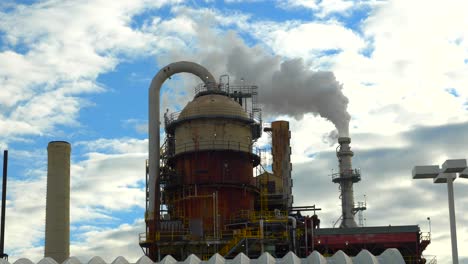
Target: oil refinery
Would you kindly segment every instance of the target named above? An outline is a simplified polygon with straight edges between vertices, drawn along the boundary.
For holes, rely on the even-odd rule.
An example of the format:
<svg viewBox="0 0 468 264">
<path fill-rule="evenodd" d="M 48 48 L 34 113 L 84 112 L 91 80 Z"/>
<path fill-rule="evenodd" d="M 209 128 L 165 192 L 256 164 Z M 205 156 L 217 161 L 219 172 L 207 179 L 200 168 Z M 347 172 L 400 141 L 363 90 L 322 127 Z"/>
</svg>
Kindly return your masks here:
<svg viewBox="0 0 468 264">
<path fill-rule="evenodd" d="M 149 158 L 146 171 L 146 231 L 139 236 L 139 243 L 146 255 L 153 261 L 159 261 L 169 255 L 181 261 L 194 254 L 205 261 L 217 253 L 225 258 L 235 258 L 240 252 L 251 258 L 256 258 L 267 252 L 278 259 L 291 251 L 301 258 L 309 256 L 314 250 L 325 256 L 330 256 L 341 250 L 352 257 L 365 249 L 375 255 L 382 254 L 387 248 L 397 248 L 407 263 L 424 263 L 422 253 L 430 242 L 430 236 L 423 236 L 418 225 L 364 227 L 356 224 L 355 215 L 365 209 L 365 205 L 354 202 L 353 185 L 361 180 L 361 171 L 352 167 L 351 138 L 346 135 L 338 138 L 339 145 L 336 151 L 339 172 L 332 175 L 332 182 L 339 185 L 342 210 L 339 228 L 321 228 L 318 212 L 322 209 L 313 204 L 294 206 L 293 188 L 289 122 L 278 120 L 264 126 L 262 119 L 262 111 L 258 102 L 259 90 L 257 86 L 230 84 L 228 75 L 221 76 L 218 82 L 203 66 L 190 62 L 177 62 L 164 67 L 153 79 L 149 94 Z M 195 87 L 195 97 L 179 112 L 164 114 L 165 139 L 161 142 L 159 116 L 159 92 L 164 81 L 173 75 L 182 72 L 190 73 L 199 77 L 203 83 Z M 263 133 L 267 133 L 271 139 L 272 166 L 269 172 L 262 162 L 262 156 L 267 153 L 256 147 L 256 142 Z M 303 216 L 303 212 L 312 212 L 312 216 Z"/>
<path fill-rule="evenodd" d="M 361 216 L 358 224 L 355 219 L 356 215 L 362 216 L 362 211 L 367 209 L 366 203 L 354 203 L 354 184 L 361 180 L 361 171 L 353 167 L 352 159 L 355 154 L 351 148 L 351 139 L 348 134 L 339 136 L 336 151 L 338 172 L 331 175 L 331 183 L 338 183 L 341 202 L 341 216 L 334 224 L 341 223 L 335 228 L 323 228 L 320 223 L 319 213 L 322 209 L 314 204 L 296 206 L 294 202 L 291 154 L 291 134 L 289 122 L 281 120 L 264 123 L 262 119 L 262 110 L 258 101 L 259 89 L 256 85 L 231 84 L 228 75 L 221 75 L 218 81 L 202 66 L 193 62 L 181 61 L 163 67 L 153 79 L 149 92 L 149 154 L 146 163 L 146 209 L 144 217 L 146 230 L 138 235 L 139 244 L 145 255 L 136 263 L 224 263 L 224 259 L 233 259 L 233 263 L 248 263 L 252 259 L 257 259 L 255 263 L 328 263 L 326 257 L 333 263 L 428 263 L 422 254 L 431 241 L 430 234 L 423 234 L 418 225 L 392 226 L 363 226 Z M 82 263 L 70 256 L 70 170 L 71 144 L 65 141 L 51 141 L 47 147 L 48 161 L 44 259 L 40 263 Z M 163 83 L 173 75 L 181 72 L 190 73 L 199 77 L 203 82 L 194 88 L 194 97 L 181 111 L 163 114 L 164 140 L 160 140 L 161 127 L 159 94 Z M 7 259 L 3 246 L 7 167 L 7 150 L 4 156 L 1 251 L 3 258 Z M 271 147 L 267 150 L 258 148 L 257 141 L 266 133 Z M 89 263 L 101 264 L 106 262 L 94 257 Z M 129 263 L 119 257 L 112 263 Z M 266 155 L 272 158 L 271 164 L 264 163 Z M 22 259 L 18 264 L 32 262 Z"/>
</svg>

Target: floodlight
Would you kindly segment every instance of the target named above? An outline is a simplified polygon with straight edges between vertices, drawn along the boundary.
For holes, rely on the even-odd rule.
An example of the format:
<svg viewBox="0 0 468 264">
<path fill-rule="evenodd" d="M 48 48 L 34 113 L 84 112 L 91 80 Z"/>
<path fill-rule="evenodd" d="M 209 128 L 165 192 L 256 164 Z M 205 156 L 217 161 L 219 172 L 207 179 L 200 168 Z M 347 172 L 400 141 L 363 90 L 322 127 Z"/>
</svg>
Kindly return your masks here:
<svg viewBox="0 0 468 264">
<path fill-rule="evenodd" d="M 425 166 L 416 166 L 413 168 L 412 175 L 413 179 L 417 179 L 434 178 L 439 175 L 440 171 L 440 170 L 439 166 L 435 165 L 429 165 Z"/>
<path fill-rule="evenodd" d="M 468 168 L 465 168 L 459 175 L 460 178 L 468 178 Z"/>
<path fill-rule="evenodd" d="M 447 173 L 457 173 L 461 172 L 467 167 L 467 163 L 466 159 L 454 159 L 450 160 L 446 160 L 442 165 L 442 172 Z"/>
<path fill-rule="evenodd" d="M 456 178 L 456 173 L 441 173 L 434 178 L 433 182 L 436 183 L 447 183 L 447 179 L 452 178 L 454 181 Z"/>
</svg>

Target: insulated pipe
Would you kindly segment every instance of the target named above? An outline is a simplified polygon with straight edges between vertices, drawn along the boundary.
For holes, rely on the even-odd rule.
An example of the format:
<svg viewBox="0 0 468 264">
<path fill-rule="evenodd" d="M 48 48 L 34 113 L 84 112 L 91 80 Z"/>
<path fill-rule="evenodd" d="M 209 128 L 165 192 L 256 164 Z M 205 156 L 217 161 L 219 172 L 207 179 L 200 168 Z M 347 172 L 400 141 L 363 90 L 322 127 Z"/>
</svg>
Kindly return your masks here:
<svg viewBox="0 0 468 264">
<path fill-rule="evenodd" d="M 304 222 L 305 236 L 305 252 L 307 257 L 309 255 L 308 246 L 308 233 L 307 224 L 309 223 L 307 223 L 309 219 L 310 218 L 306 217 Z"/>
<path fill-rule="evenodd" d="M 209 90 L 214 89 L 218 89 L 215 84 L 215 80 L 211 73 L 207 69 L 200 65 L 192 62 L 184 61 L 181 61 L 172 63 L 162 68 L 155 76 L 152 80 L 149 90 L 149 125 L 148 129 L 149 143 L 149 206 L 147 214 L 148 223 L 155 228 L 157 224 L 155 220 L 159 214 L 159 195 L 160 191 L 158 186 L 159 176 L 159 166 L 160 136 L 160 124 L 159 120 L 160 110 L 160 90 L 163 83 L 173 75 L 182 72 L 191 73 L 199 77 L 205 84 Z M 152 233 L 150 230 L 150 235 L 155 235 L 155 229 Z"/>
<path fill-rule="evenodd" d="M 259 222 L 259 234 L 261 241 L 261 254 L 265 253 L 264 252 L 264 219 L 260 219 Z"/>
<path fill-rule="evenodd" d="M 297 219 L 291 216 L 288 216 L 288 219 L 291 220 L 292 224 L 292 235 L 293 249 L 293 253 L 297 254 L 296 253 L 296 233 Z"/>
</svg>

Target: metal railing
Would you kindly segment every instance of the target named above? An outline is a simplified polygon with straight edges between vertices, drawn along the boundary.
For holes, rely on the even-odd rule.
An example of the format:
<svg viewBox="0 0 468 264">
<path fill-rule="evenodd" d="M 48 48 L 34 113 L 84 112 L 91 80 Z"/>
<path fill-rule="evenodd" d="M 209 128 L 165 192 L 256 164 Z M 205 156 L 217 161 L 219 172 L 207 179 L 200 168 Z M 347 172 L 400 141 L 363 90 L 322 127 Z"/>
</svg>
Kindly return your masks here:
<svg viewBox="0 0 468 264">
<path fill-rule="evenodd" d="M 139 233 L 139 243 L 141 243 L 150 242 L 147 240 L 147 236 L 146 232 L 142 232 L 144 233 Z"/>
<path fill-rule="evenodd" d="M 209 84 L 201 83 L 194 88 L 195 96 L 208 91 L 225 95 L 236 100 L 239 98 L 249 99 L 249 103 L 245 104 L 243 112 L 223 108 L 209 107 L 200 107 L 192 109 L 195 113 L 192 112 L 190 117 L 196 117 L 199 111 L 200 116 L 207 115 L 213 115 L 218 116 L 223 115 L 227 117 L 243 117 L 238 115 L 244 113 L 245 113 L 245 118 L 261 124 L 262 122 L 261 108 L 259 108 L 257 102 L 258 90 L 258 86 L 250 85 L 230 85 L 229 83 Z M 166 127 L 176 121 L 180 121 L 185 118 L 179 119 L 181 112 L 175 112 L 173 113 L 168 113 L 164 114 Z"/>
<path fill-rule="evenodd" d="M 164 118 L 165 126 L 168 127 L 172 124 L 177 121 L 181 121 L 187 119 L 192 119 L 195 117 L 217 117 L 236 118 L 247 120 L 258 123 L 261 123 L 261 112 L 253 110 L 245 110 L 241 111 L 222 107 L 204 106 L 199 106 L 191 109 L 191 112 L 185 116 L 181 116 L 182 111 L 164 114 Z"/>
<path fill-rule="evenodd" d="M 265 211 L 263 212 L 247 210 L 241 210 L 230 218 L 231 225 L 236 223 L 240 220 L 247 220 L 251 222 L 255 222 L 261 219 L 267 220 L 276 219 L 274 220 L 284 221 L 288 222 L 288 215 L 287 211 Z"/>
<path fill-rule="evenodd" d="M 426 264 L 437 264 L 437 256 L 433 255 L 423 255 L 423 258 L 426 259 Z"/>
<path fill-rule="evenodd" d="M 421 238 L 421 242 L 424 241 L 431 241 L 431 233 L 429 232 L 425 233 L 421 233 L 420 240 Z"/>
<path fill-rule="evenodd" d="M 175 154 L 191 151 L 204 150 L 226 150 L 241 151 L 250 153 L 259 156 L 261 151 L 262 150 L 258 148 L 253 144 L 246 142 L 242 142 L 227 140 L 202 140 L 204 141 L 176 143 L 175 150 Z"/>
<path fill-rule="evenodd" d="M 360 169 L 350 169 L 352 170 L 347 170 L 342 172 L 334 173 L 330 176 L 332 176 L 332 181 L 337 181 L 337 180 L 350 178 L 356 181 L 359 181 L 361 178 L 361 173 Z"/>
<path fill-rule="evenodd" d="M 257 95 L 258 86 L 254 85 L 232 85 L 228 83 L 219 83 L 216 88 L 217 88 L 217 91 L 228 94 L 228 95 L 232 95 L 236 93 L 255 95 Z M 199 93 L 208 91 L 209 89 L 212 90 L 215 88 L 213 84 L 209 84 L 208 87 L 205 83 L 201 83 L 196 86 L 195 86 L 194 90 L 195 94 L 199 94 Z"/>
</svg>

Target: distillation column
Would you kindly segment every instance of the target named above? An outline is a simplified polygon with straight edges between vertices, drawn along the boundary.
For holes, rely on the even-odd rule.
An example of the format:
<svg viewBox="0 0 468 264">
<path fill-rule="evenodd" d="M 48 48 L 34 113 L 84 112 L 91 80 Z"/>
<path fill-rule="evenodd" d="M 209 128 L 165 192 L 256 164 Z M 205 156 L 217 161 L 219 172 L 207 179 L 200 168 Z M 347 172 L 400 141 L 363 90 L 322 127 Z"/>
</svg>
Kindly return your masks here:
<svg viewBox="0 0 468 264">
<path fill-rule="evenodd" d="M 333 175 L 332 180 L 335 183 L 339 183 L 340 185 L 342 206 L 342 221 L 339 228 L 343 228 L 358 227 L 354 219 L 355 210 L 354 209 L 354 201 L 353 184 L 360 181 L 360 174 L 359 170 L 354 170 L 352 167 L 352 157 L 354 154 L 351 150 L 350 145 L 351 139 L 348 137 L 340 137 L 338 139 L 339 147 L 336 152 L 339 162 L 339 173 Z"/>
<path fill-rule="evenodd" d="M 251 151 L 254 137 L 252 130 L 253 120 L 240 104 L 225 94 L 209 90 L 196 95 L 193 101 L 188 103 L 177 118 L 166 125 L 166 133 L 174 135 L 174 154 L 169 163 L 174 164 L 175 175 L 171 177 L 164 190 L 169 214 L 172 219 L 180 219 L 187 223 L 192 235 L 192 240 L 200 239 L 207 235 L 219 238 L 219 231 L 225 227 L 233 216 L 241 211 L 252 211 L 258 193 L 253 175 L 253 169 L 258 165 L 259 157 Z"/>
</svg>

